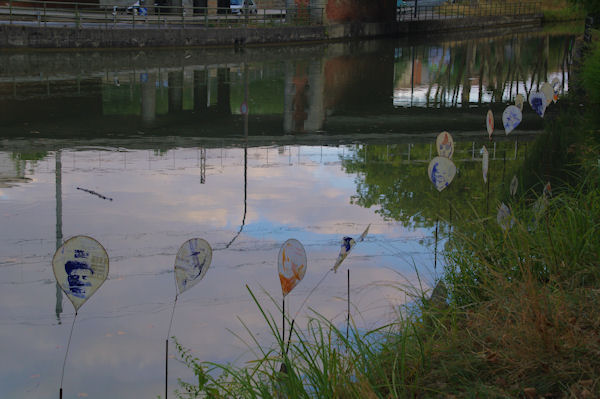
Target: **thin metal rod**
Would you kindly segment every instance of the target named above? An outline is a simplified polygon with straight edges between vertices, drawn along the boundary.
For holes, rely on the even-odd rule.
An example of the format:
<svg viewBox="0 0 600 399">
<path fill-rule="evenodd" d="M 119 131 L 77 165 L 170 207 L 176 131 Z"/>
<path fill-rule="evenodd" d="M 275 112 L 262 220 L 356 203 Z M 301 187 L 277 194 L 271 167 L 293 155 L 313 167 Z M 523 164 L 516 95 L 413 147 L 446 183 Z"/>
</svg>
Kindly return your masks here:
<svg viewBox="0 0 600 399">
<path fill-rule="evenodd" d="M 171 316 L 168 331 L 167 336 L 167 340 L 169 339 L 173 321 L 175 309 L 178 297 L 178 294 L 176 294 L 173 304 Z"/>
<path fill-rule="evenodd" d="M 491 176 L 490 170 L 488 170 L 487 183 L 486 204 L 486 217 L 488 216 L 489 206 L 489 192 Z"/>
<path fill-rule="evenodd" d="M 61 375 L 60 388 L 59 393 L 61 399 L 62 397 L 62 390 L 64 374 L 65 367 L 68 354 L 71 340 L 75 322 L 77 315 L 77 311 L 76 311 L 74 316 L 72 325 L 70 331 L 67 347 L 65 353 L 64 361 L 63 362 Z"/>
<path fill-rule="evenodd" d="M 168 395 L 168 339 L 166 339 L 165 344 L 165 399 L 167 399 Z"/>
<path fill-rule="evenodd" d="M 453 229 L 452 222 L 452 206 L 453 205 L 449 204 L 449 224 L 448 228 L 449 230 L 448 239 L 452 238 L 451 237 L 452 229 Z"/>
<path fill-rule="evenodd" d="M 290 329 L 287 346 L 285 352 L 286 356 L 289 350 L 291 339 L 292 333 L 294 328 L 294 324 L 295 320 L 292 320 L 291 324 Z"/>
<path fill-rule="evenodd" d="M 437 267 L 437 256 L 438 238 L 438 234 L 439 218 L 439 214 L 436 218 L 435 240 L 434 259 L 434 271 Z M 438 192 L 438 209 L 440 208 L 441 194 L 441 192 Z"/>
<path fill-rule="evenodd" d="M 438 230 L 439 218 L 436 218 L 435 240 L 434 261 L 434 271 L 437 267 L 437 255 L 438 237 Z"/>
<path fill-rule="evenodd" d="M 506 160 L 506 149 L 504 149 L 503 162 L 502 182 L 503 185 L 504 183 L 505 174 Z"/>
<path fill-rule="evenodd" d="M 173 304 L 173 306 L 170 321 L 167 335 L 166 339 L 165 352 L 165 399 L 167 399 L 168 391 L 168 355 L 169 351 L 168 346 L 169 338 L 172 326 L 172 324 L 174 316 L 175 309 L 178 297 L 178 294 L 176 294 Z"/>
<path fill-rule="evenodd" d="M 350 270 L 348 267 L 347 272 L 347 322 L 346 335 L 346 339 L 348 339 L 349 328 L 350 320 Z"/>
</svg>

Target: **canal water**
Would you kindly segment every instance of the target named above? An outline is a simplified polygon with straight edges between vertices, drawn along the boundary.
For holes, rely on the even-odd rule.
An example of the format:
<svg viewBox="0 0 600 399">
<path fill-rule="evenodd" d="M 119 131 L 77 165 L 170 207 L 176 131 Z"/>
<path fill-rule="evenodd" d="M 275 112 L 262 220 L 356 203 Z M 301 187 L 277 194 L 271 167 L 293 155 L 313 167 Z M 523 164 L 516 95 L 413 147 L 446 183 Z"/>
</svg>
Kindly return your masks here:
<svg viewBox="0 0 600 399">
<path fill-rule="evenodd" d="M 268 48 L 0 53 L 0 147 L 0 396 L 4 398 L 57 398 L 74 308 L 56 285 L 51 264 L 54 251 L 68 238 L 79 234 L 94 237 L 106 248 L 111 261 L 107 282 L 79 309 L 62 382 L 66 398 L 155 397 L 164 393 L 165 342 L 175 294 L 174 261 L 179 246 L 192 237 L 205 238 L 213 248 L 212 264 L 202 281 L 178 298 L 171 333 L 200 360 L 241 364 L 254 358 L 256 348 L 243 323 L 260 343 L 270 348 L 274 341 L 247 289 L 253 290 L 261 304 L 280 323 L 281 288 L 277 272 L 277 256 L 282 243 L 292 237 L 304 244 L 308 260 L 307 275 L 286 299 L 286 311 L 300 329 L 315 311 L 344 328 L 347 314 L 347 268 L 350 272 L 351 318 L 362 331 L 393 321 L 400 306 L 418 289 L 429 290 L 444 268 L 442 252 L 453 219 L 469 208 L 495 219 L 498 204 L 491 198 L 505 189 L 544 124 L 526 102 L 521 125 L 507 137 L 502 128 L 501 113 L 520 94 L 535 92 L 543 82 L 559 79 L 561 95 L 568 91 L 574 36 L 534 32 L 464 41 L 422 40 L 415 44 L 390 40 Z M 459 171 L 451 187 L 439 194 L 427 177 L 428 162 L 436 156 L 435 137 L 445 129 L 453 135 L 456 147 L 453 159 Z M 300 305 L 335 262 L 343 236 L 357 237 L 370 225 L 369 236 L 355 248 L 337 273 L 329 273 L 301 310 Z M 193 374 L 180 363 L 171 344 L 169 364 L 169 392 L 177 388 L 177 378 L 193 382 Z M 480 148 L 486 144 L 490 155 L 490 195 L 482 180 Z M 485 119 L 488 108 L 495 112 L 495 141 L 488 142 Z"/>
</svg>

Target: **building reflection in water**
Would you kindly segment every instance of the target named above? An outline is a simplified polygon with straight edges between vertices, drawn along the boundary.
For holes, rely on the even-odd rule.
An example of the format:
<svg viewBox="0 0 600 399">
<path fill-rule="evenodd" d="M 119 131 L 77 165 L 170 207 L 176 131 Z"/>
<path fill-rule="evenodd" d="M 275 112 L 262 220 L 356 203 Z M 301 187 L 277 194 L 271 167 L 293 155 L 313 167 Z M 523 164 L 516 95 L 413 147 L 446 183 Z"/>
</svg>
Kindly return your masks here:
<svg viewBox="0 0 600 399">
<path fill-rule="evenodd" d="M 299 55 L 292 52 L 262 60 L 246 48 L 244 55 L 248 59 L 248 80 L 244 83 L 243 60 L 224 54 L 222 63 L 204 63 L 187 53 L 166 52 L 139 57 L 141 65 L 133 66 L 129 55 L 116 53 L 113 59 L 89 65 L 92 70 L 86 71 L 69 64 L 70 72 L 50 68 L 27 72 L 31 67 L 19 67 L 18 58 L 7 60 L 10 66 L 0 73 L 0 97 L 2 125 L 26 130 L 22 123 L 50 122 L 65 125 L 53 132 L 45 123 L 41 134 L 79 135 L 89 129 L 91 123 L 113 133 L 126 133 L 136 129 L 148 133 L 221 136 L 240 133 L 235 127 L 241 123 L 239 108 L 247 85 L 249 117 L 254 122 L 251 134 L 278 131 L 283 134 L 337 130 L 346 120 L 364 115 L 385 113 L 401 122 L 400 115 L 409 117 L 402 126 L 409 130 L 420 126 L 420 120 L 412 120 L 404 107 L 449 108 L 480 106 L 486 104 L 511 102 L 518 93 L 527 94 L 557 76 L 564 90 L 568 88 L 571 37 L 556 37 L 550 47 L 547 35 L 529 37 L 513 36 L 492 40 L 476 40 L 397 48 L 390 42 L 361 43 L 351 52 L 343 45 L 332 45 L 314 50 L 298 49 Z M 50 54 L 36 56 L 51 65 L 56 62 Z"/>
</svg>

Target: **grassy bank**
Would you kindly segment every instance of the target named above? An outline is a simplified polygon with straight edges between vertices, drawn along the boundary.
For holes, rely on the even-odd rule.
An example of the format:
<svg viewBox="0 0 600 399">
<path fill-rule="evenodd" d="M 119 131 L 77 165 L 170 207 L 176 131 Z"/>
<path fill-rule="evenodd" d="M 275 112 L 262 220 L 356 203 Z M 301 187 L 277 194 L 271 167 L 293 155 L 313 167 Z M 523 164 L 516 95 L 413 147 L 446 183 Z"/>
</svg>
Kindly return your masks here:
<svg viewBox="0 0 600 399">
<path fill-rule="evenodd" d="M 581 20 L 585 18 L 586 12 L 582 4 L 575 1 L 561 0 L 543 0 L 541 4 L 544 17 L 544 22 L 555 22 L 577 20 Z"/>
<path fill-rule="evenodd" d="M 261 348 L 262 353 L 256 361 L 243 368 L 197 361 L 185 348 L 179 347 L 182 358 L 197 376 L 197 382 L 181 384 L 180 397 L 242 398 L 464 398 L 542 398 L 600 398 L 600 132 L 598 70 L 600 66 L 600 47 L 596 44 L 587 54 L 577 78 L 570 81 L 570 94 L 554 105 L 558 110 L 522 166 L 520 197 L 514 198 L 508 192 L 509 175 L 497 200 L 511 206 L 512 218 L 504 231 L 494 217 L 482 218 L 475 210 L 454 217 L 454 230 L 445 250 L 447 261 L 444 277 L 432 294 L 419 289 L 407 290 L 414 300 L 398 312 L 398 322 L 370 332 L 351 329 L 349 335 L 317 314 L 307 326 L 295 329 L 289 342 L 280 335 L 274 317 L 262 312 L 276 343 L 275 347 Z M 552 194 L 543 194 L 543 185 L 551 181 Z"/>
</svg>

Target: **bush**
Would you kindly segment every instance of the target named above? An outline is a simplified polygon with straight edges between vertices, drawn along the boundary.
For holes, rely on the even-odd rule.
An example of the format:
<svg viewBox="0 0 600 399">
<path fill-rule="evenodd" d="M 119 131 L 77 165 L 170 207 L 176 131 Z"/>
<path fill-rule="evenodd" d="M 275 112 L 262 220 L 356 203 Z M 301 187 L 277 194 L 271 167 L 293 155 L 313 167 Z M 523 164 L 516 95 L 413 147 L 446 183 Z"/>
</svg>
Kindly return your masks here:
<svg viewBox="0 0 600 399">
<path fill-rule="evenodd" d="M 586 54 L 582 69 L 582 80 L 589 99 L 594 104 L 600 104 L 600 42 L 596 41 L 591 46 L 591 50 Z"/>
</svg>

